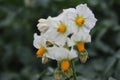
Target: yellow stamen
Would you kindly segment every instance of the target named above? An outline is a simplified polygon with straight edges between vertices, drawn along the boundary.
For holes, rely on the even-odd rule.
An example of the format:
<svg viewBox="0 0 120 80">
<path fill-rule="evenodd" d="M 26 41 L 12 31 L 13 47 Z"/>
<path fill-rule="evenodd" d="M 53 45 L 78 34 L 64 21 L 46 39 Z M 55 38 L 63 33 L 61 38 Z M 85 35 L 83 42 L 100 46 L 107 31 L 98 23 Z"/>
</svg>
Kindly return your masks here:
<svg viewBox="0 0 120 80">
<path fill-rule="evenodd" d="M 42 45 L 41 45 L 36 54 L 38 58 L 39 57 L 42 57 L 43 55 L 46 51 L 45 47 Z"/>
<path fill-rule="evenodd" d="M 69 60 L 63 60 L 61 63 L 61 69 L 64 71 L 68 71 L 70 67 L 70 65 Z"/>
<path fill-rule="evenodd" d="M 62 24 L 61 23 L 58 27 L 57 31 L 63 33 L 67 30 L 66 29 L 65 25 Z"/>
<path fill-rule="evenodd" d="M 76 20 L 76 24 L 81 27 L 82 27 L 83 23 L 84 25 L 85 19 L 82 17 L 77 17 Z"/>
<path fill-rule="evenodd" d="M 80 52 L 84 52 L 85 50 L 84 46 L 84 42 L 78 42 L 77 45 L 77 47 Z"/>
</svg>

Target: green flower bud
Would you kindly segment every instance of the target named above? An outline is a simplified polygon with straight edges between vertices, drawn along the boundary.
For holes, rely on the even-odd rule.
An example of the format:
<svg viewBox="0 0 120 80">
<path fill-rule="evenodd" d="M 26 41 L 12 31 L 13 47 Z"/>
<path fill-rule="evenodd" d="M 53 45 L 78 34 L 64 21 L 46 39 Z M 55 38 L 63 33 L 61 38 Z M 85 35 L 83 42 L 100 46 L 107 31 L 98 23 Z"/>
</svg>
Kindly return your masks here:
<svg viewBox="0 0 120 80">
<path fill-rule="evenodd" d="M 71 68 L 66 72 L 64 73 L 67 78 L 71 78 L 69 77 L 73 76 L 73 70 Z"/>
<path fill-rule="evenodd" d="M 62 77 L 62 71 L 61 70 L 57 68 L 55 71 L 55 72 L 54 76 L 55 80 L 62 80 L 63 75 Z"/>
<path fill-rule="evenodd" d="M 42 63 L 44 64 L 48 62 L 48 58 L 44 56 L 42 58 Z"/>
<path fill-rule="evenodd" d="M 81 62 L 84 63 L 87 61 L 88 57 L 88 53 L 85 49 L 85 51 L 80 53 L 80 57 L 79 57 Z"/>
</svg>

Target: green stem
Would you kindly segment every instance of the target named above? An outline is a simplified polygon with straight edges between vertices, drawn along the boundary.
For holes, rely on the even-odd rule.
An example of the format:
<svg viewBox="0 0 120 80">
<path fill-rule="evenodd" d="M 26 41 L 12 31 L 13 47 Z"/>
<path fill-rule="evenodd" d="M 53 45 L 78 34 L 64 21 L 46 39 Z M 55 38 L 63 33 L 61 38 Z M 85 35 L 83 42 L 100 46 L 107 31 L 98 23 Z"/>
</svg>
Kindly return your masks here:
<svg viewBox="0 0 120 80">
<path fill-rule="evenodd" d="M 73 79 L 76 80 L 77 80 L 76 75 L 75 67 L 74 60 L 70 61 L 72 62 L 72 67 L 71 65 L 73 72 Z"/>
</svg>

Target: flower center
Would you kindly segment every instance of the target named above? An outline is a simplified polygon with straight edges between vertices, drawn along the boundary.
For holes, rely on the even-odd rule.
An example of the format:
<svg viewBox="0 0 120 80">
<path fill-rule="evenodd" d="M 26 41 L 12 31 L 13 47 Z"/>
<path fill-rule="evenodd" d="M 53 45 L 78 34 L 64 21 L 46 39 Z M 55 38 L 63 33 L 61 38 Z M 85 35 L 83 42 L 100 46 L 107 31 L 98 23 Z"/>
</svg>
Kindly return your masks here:
<svg viewBox="0 0 120 80">
<path fill-rule="evenodd" d="M 43 55 L 46 51 L 45 47 L 42 45 L 41 45 L 36 54 L 37 54 L 37 57 L 42 57 Z"/>
<path fill-rule="evenodd" d="M 64 71 L 69 71 L 67 70 L 71 67 L 70 66 L 69 60 L 63 60 L 61 63 L 61 69 Z"/>
<path fill-rule="evenodd" d="M 66 26 L 62 24 L 61 23 L 58 27 L 57 31 L 63 33 L 66 31 Z"/>
<path fill-rule="evenodd" d="M 84 25 L 85 19 L 82 17 L 77 17 L 75 21 L 78 26 L 81 27 L 82 27 L 83 23 Z"/>
<path fill-rule="evenodd" d="M 77 48 L 80 52 L 84 52 L 85 50 L 84 46 L 84 42 L 78 42 L 77 44 Z"/>
</svg>

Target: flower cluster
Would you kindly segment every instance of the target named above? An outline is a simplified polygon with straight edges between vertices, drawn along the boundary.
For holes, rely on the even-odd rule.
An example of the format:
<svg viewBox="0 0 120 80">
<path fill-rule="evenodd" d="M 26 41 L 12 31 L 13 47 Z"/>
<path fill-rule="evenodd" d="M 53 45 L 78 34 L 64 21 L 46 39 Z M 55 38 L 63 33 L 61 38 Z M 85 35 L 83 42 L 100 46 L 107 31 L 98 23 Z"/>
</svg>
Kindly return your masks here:
<svg viewBox="0 0 120 80">
<path fill-rule="evenodd" d="M 48 60 L 49 59 L 57 60 L 59 64 L 57 70 L 57 72 L 59 72 L 58 69 L 59 70 L 65 73 L 67 77 L 73 76 L 71 75 L 73 74 L 69 75 L 72 71 L 71 66 L 72 68 L 71 61 L 78 58 L 84 63 L 87 60 L 88 56 L 87 52 L 85 48 L 85 43 L 90 42 L 91 42 L 91 35 L 89 34 L 91 29 L 94 27 L 97 20 L 92 12 L 87 6 L 86 4 L 81 4 L 76 7 L 77 8 L 72 8 L 64 9 L 62 13 L 56 17 L 49 17 L 46 19 L 41 19 L 39 20 L 39 24 L 37 25 L 39 32 L 40 30 L 41 35 L 34 34 L 34 38 L 33 45 L 38 49 L 37 54 L 36 52 L 37 57 L 42 57 L 42 63 L 46 63 Z"/>
</svg>

